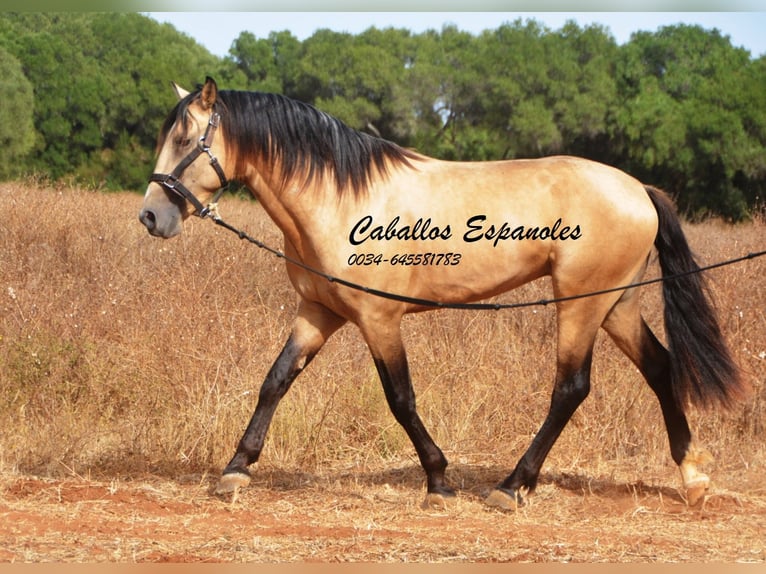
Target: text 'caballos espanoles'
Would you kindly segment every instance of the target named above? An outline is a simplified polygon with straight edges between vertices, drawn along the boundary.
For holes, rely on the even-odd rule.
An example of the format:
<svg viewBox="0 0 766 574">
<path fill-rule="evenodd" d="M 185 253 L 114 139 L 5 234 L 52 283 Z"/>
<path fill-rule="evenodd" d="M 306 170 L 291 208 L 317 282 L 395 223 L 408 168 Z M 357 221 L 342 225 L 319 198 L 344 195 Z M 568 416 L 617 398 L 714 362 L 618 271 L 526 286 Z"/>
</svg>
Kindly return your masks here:
<svg viewBox="0 0 766 574">
<path fill-rule="evenodd" d="M 489 241 L 496 247 L 503 241 L 544 240 L 562 241 L 578 239 L 583 235 L 579 225 L 572 226 L 564 224 L 561 217 L 550 225 L 514 225 L 508 222 L 494 223 L 487 222 L 487 215 L 477 214 L 467 219 L 463 228 L 462 238 L 464 242 L 471 243 L 484 240 Z M 349 233 L 349 242 L 353 245 L 361 245 L 369 241 L 445 241 L 453 237 L 451 224 L 440 225 L 433 222 L 431 218 L 419 218 L 411 224 L 403 222 L 399 216 L 392 217 L 387 224 L 377 224 L 370 214 L 358 220 Z"/>
</svg>

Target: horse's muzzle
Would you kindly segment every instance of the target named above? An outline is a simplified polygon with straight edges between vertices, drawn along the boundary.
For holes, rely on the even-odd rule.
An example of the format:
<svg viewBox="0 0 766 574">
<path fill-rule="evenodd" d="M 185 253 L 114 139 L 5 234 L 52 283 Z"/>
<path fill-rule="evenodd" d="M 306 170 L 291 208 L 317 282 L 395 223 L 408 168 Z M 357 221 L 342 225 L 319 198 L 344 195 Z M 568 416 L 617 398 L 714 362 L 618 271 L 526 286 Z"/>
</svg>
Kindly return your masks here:
<svg viewBox="0 0 766 574">
<path fill-rule="evenodd" d="M 180 213 L 176 215 L 165 214 L 164 217 L 152 209 L 144 207 L 139 214 L 139 220 L 147 229 L 150 234 L 157 237 L 170 238 L 180 234 L 182 230 Z"/>
</svg>

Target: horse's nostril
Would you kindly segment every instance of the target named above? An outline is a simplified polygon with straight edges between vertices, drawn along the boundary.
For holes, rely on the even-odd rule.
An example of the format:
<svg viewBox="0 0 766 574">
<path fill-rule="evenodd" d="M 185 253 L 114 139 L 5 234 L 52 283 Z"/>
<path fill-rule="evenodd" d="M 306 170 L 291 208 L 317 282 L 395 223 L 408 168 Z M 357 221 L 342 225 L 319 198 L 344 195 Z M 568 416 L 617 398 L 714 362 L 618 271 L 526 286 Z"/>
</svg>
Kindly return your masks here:
<svg viewBox="0 0 766 574">
<path fill-rule="evenodd" d="M 154 229 L 156 225 L 156 217 L 153 211 L 147 210 L 142 210 L 139 216 L 140 221 L 150 230 Z"/>
</svg>

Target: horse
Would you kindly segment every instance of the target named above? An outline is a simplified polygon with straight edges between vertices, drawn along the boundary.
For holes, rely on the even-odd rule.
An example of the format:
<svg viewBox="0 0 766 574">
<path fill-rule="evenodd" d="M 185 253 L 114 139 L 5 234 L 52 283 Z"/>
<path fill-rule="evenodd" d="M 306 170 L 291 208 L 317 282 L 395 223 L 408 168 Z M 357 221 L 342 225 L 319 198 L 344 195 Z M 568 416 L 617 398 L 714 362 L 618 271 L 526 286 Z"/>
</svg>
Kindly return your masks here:
<svg viewBox="0 0 766 574">
<path fill-rule="evenodd" d="M 261 386 L 253 415 L 214 491 L 219 494 L 235 493 L 252 480 L 248 467 L 259 459 L 272 417 L 281 399 L 335 331 L 348 322 L 357 326 L 371 354 L 391 412 L 410 438 L 426 476 L 426 506 L 441 506 L 456 493 L 445 477 L 446 459 L 419 416 L 400 328 L 403 316 L 434 307 L 484 300 L 543 276 L 550 276 L 556 303 L 556 369 L 547 417 L 511 473 L 491 490 L 485 503 L 504 510 L 516 510 L 535 489 L 543 462 L 572 415 L 589 394 L 592 356 L 597 331 L 602 327 L 643 376 L 659 401 L 674 462 L 678 465 L 689 505 L 704 499 L 710 478 L 699 469 L 705 451 L 694 444 L 686 415 L 689 406 L 729 408 L 747 391 L 724 338 L 670 196 L 609 165 L 569 156 L 477 162 L 453 162 L 436 159 L 357 130 L 310 105 L 276 94 L 218 89 L 216 81 L 209 77 L 191 93 L 174 84 L 178 101 L 164 121 L 158 139 L 156 168 L 150 178 L 138 218 L 151 235 L 168 239 L 179 234 L 190 215 L 208 216 L 210 200 L 232 179 L 247 187 L 283 234 L 288 277 L 300 299 L 291 332 Z M 664 318 L 668 348 L 659 341 L 640 314 L 638 288 L 622 288 L 641 279 L 655 250 L 663 276 Z M 352 288 L 327 276 L 371 287 L 376 293 Z M 391 298 L 378 296 L 377 291 L 403 295 Z"/>
</svg>

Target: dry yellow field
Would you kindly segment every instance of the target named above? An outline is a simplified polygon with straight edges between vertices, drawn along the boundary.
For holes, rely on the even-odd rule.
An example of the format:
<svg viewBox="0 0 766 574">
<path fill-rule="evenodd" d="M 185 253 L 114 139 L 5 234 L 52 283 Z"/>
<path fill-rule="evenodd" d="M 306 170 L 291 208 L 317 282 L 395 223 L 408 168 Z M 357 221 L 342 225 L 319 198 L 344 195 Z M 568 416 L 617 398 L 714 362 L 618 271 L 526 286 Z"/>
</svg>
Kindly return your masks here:
<svg viewBox="0 0 766 574">
<path fill-rule="evenodd" d="M 481 498 L 513 468 L 544 418 L 553 381 L 555 309 L 546 307 L 495 312 L 436 311 L 406 318 L 404 330 L 421 416 L 450 461 L 447 478 L 460 492 L 445 510 L 421 510 L 425 479 L 411 445 L 388 411 L 371 358 L 353 326 L 347 326 L 335 335 L 281 403 L 252 483 L 232 501 L 210 493 L 251 415 L 261 381 L 289 333 L 296 302 L 281 261 L 207 221 L 188 221 L 184 235 L 168 241 L 151 238 L 137 220 L 141 195 L 105 193 L 31 183 L 0 184 L 0 406 L 0 561 L 263 561 L 483 562 L 488 561 L 765 562 L 766 506 L 764 428 L 766 424 L 766 257 L 711 271 L 708 275 L 725 335 L 754 393 L 731 412 L 692 412 L 689 419 L 699 442 L 716 457 L 706 468 L 714 483 L 702 507 L 687 508 L 680 491 L 680 475 L 671 460 L 658 404 L 636 370 L 605 336 L 599 336 L 593 367 L 592 392 L 547 459 L 537 492 L 516 515 L 486 509 Z M 735 227 L 716 221 L 686 225 L 689 240 L 702 265 L 765 249 L 766 221 L 759 219 Z M 278 232 L 255 202 L 226 196 L 221 205 L 225 219 L 272 245 L 281 246 Z M 648 322 L 661 335 L 661 298 L 657 285 L 643 288 L 643 305 Z M 526 301 L 550 297 L 545 279 L 504 295 L 502 301 Z"/>
</svg>

